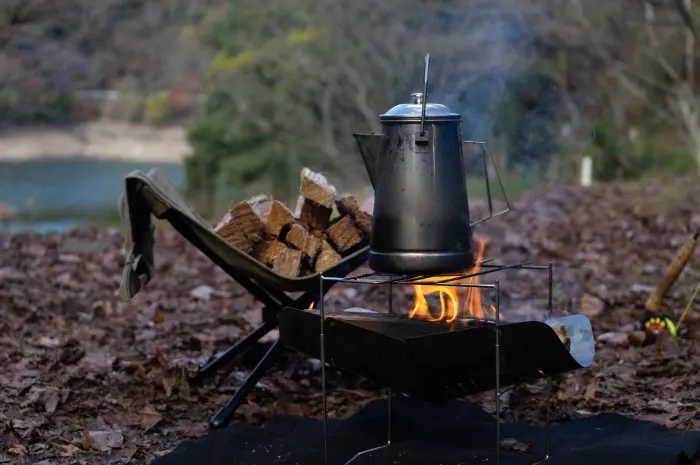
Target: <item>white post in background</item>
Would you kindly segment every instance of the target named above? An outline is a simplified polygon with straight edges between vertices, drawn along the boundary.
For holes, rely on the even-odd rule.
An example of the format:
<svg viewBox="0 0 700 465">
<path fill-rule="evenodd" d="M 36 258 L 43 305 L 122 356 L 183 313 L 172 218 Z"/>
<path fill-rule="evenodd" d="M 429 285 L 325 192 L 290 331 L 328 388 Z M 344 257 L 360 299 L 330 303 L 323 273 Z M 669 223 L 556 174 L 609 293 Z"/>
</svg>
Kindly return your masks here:
<svg viewBox="0 0 700 465">
<path fill-rule="evenodd" d="M 589 187 L 592 183 L 592 159 L 589 155 L 582 158 L 580 176 L 580 182 L 583 187 Z"/>
</svg>

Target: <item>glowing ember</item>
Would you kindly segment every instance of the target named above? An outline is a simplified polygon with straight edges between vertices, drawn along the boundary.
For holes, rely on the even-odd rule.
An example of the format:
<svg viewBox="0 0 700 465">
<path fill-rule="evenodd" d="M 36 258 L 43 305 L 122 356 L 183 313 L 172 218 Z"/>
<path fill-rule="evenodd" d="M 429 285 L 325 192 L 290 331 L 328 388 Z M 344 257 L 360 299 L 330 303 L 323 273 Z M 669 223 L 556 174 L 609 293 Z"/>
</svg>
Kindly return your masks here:
<svg viewBox="0 0 700 465">
<path fill-rule="evenodd" d="M 481 303 L 481 288 L 461 288 L 428 284 L 419 285 L 412 285 L 415 293 L 414 306 L 408 318 L 437 322 L 453 323 L 470 319 L 484 319 L 487 313 L 495 313 L 495 308 L 491 305 L 486 312 Z M 485 248 L 485 240 L 474 240 L 478 244 L 475 265 L 467 274 L 472 275 L 478 273 L 480 270 Z M 455 283 L 474 284 L 480 283 L 480 276 L 473 276 L 457 280 L 458 276 L 441 276 L 437 278 L 424 278 L 423 281 L 445 280 L 455 278 Z M 425 296 L 433 293 L 439 293 L 440 310 L 437 315 L 432 314 Z M 421 283 L 421 279 L 415 282 Z"/>
</svg>

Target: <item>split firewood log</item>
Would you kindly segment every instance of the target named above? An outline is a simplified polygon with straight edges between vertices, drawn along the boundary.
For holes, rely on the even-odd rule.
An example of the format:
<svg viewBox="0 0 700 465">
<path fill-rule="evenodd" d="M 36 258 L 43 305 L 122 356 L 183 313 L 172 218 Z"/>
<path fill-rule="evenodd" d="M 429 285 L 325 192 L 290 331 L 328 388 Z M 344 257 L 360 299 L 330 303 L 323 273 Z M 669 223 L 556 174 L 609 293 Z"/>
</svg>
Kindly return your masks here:
<svg viewBox="0 0 700 465">
<path fill-rule="evenodd" d="M 360 243 L 362 239 L 360 231 L 355 225 L 350 216 L 344 216 L 328 228 L 327 235 L 335 249 L 342 254 L 346 252 L 353 247 Z"/>
<path fill-rule="evenodd" d="M 366 235 L 370 235 L 372 227 L 372 215 L 360 209 L 359 204 L 354 196 L 350 194 L 345 194 L 335 199 L 336 207 L 340 214 L 350 216 L 355 223 Z"/>
<path fill-rule="evenodd" d="M 299 196 L 295 210 L 294 217 L 312 230 L 324 231 L 328 227 L 332 213 L 332 208 L 325 207 L 317 204 L 313 201 L 302 196 Z"/>
<path fill-rule="evenodd" d="M 303 255 L 301 251 L 286 246 L 285 249 L 275 257 L 272 263 L 272 269 L 280 274 L 291 277 L 298 277 L 301 270 L 301 264 Z"/>
<path fill-rule="evenodd" d="M 325 208 L 331 209 L 337 194 L 335 187 L 329 184 L 325 176 L 322 174 L 314 172 L 308 168 L 303 168 L 301 172 L 301 183 L 300 194 L 305 198 Z"/>
<path fill-rule="evenodd" d="M 248 254 L 252 253 L 256 244 L 259 240 L 259 236 L 246 235 L 242 232 L 234 228 L 230 214 L 227 214 L 215 228 L 218 235 L 231 245 L 239 249 Z"/>
<path fill-rule="evenodd" d="M 254 250 L 254 246 L 262 239 L 263 233 L 265 226 L 265 220 L 271 206 L 268 195 L 259 195 L 239 202 L 233 206 L 220 222 L 216 225 L 214 229 L 217 234 L 232 245 L 250 254 Z"/>
<path fill-rule="evenodd" d="M 303 225 L 299 223 L 294 223 L 287 233 L 285 239 L 286 243 L 303 252 L 305 256 L 311 260 L 315 259 L 321 247 L 322 239 L 313 234 Z"/>
<path fill-rule="evenodd" d="M 321 247 L 320 252 L 316 260 L 314 270 L 317 274 L 331 268 L 341 260 L 341 257 L 327 241 L 323 241 Z"/>
<path fill-rule="evenodd" d="M 267 215 L 267 219 L 265 227 L 265 233 L 270 236 L 275 238 L 279 237 L 283 230 L 294 222 L 294 214 L 289 208 L 280 201 L 275 200 L 271 202 L 270 210 Z"/>
<path fill-rule="evenodd" d="M 355 197 L 350 194 L 337 195 L 336 188 L 330 184 L 324 175 L 304 168 L 301 173 L 300 194 L 294 212 L 284 203 L 264 195 L 255 196 L 235 204 L 214 228 L 218 235 L 234 246 L 242 250 L 261 263 L 281 274 L 291 277 L 306 276 L 327 270 L 341 261 L 344 255 L 351 253 L 362 240 L 371 234 L 372 215 L 360 207 Z M 339 214 L 339 219 L 332 221 L 335 209 Z"/>
<path fill-rule="evenodd" d="M 253 258 L 268 266 L 272 266 L 273 263 L 276 257 L 282 253 L 287 247 L 285 244 L 276 239 L 272 240 L 265 240 L 259 243 L 252 254 Z"/>
</svg>

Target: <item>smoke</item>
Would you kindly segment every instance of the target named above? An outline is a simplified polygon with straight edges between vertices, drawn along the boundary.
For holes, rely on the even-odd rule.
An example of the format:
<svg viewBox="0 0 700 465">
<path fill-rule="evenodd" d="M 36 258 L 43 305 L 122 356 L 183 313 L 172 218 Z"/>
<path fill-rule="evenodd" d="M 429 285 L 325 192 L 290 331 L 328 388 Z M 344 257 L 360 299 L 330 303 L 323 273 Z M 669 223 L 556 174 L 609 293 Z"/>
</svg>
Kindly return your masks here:
<svg viewBox="0 0 700 465">
<path fill-rule="evenodd" d="M 541 7 L 526 0 L 514 2 L 495 0 L 489 3 L 473 2 L 452 15 L 459 19 L 449 23 L 449 30 L 443 23 L 440 33 L 449 37 L 449 43 L 456 45 L 456 51 L 432 53 L 435 59 L 444 61 L 439 68 L 441 75 L 433 81 L 431 101 L 443 103 L 463 116 L 462 130 L 465 139 L 487 141 L 492 147 L 497 141 L 501 154 L 507 156 L 509 170 L 528 176 L 544 174 L 560 147 L 563 107 L 562 92 L 547 70 L 547 65 L 551 60 L 548 50 L 540 44 L 537 20 Z"/>
</svg>

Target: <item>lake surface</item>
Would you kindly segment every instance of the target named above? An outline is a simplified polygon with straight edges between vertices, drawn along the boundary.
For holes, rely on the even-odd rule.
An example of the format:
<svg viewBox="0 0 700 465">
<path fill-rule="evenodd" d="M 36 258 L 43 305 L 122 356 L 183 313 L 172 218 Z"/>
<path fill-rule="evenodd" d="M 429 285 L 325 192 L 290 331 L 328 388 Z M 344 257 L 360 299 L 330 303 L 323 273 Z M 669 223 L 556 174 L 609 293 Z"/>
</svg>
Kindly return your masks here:
<svg viewBox="0 0 700 465">
<path fill-rule="evenodd" d="M 53 159 L 51 160 L 34 160 L 23 162 L 0 162 L 0 203 L 11 206 L 19 213 L 39 213 L 44 216 L 53 214 L 50 221 L 0 221 L 0 232 L 9 232 L 32 231 L 39 232 L 60 231 L 81 224 L 85 219 L 78 221 L 75 217 L 83 217 L 92 212 L 117 211 L 117 203 L 123 191 L 124 176 L 137 169 L 146 172 L 152 168 L 159 168 L 177 185 L 182 185 L 184 181 L 184 167 L 179 164 L 147 163 L 86 159 Z"/>
</svg>

